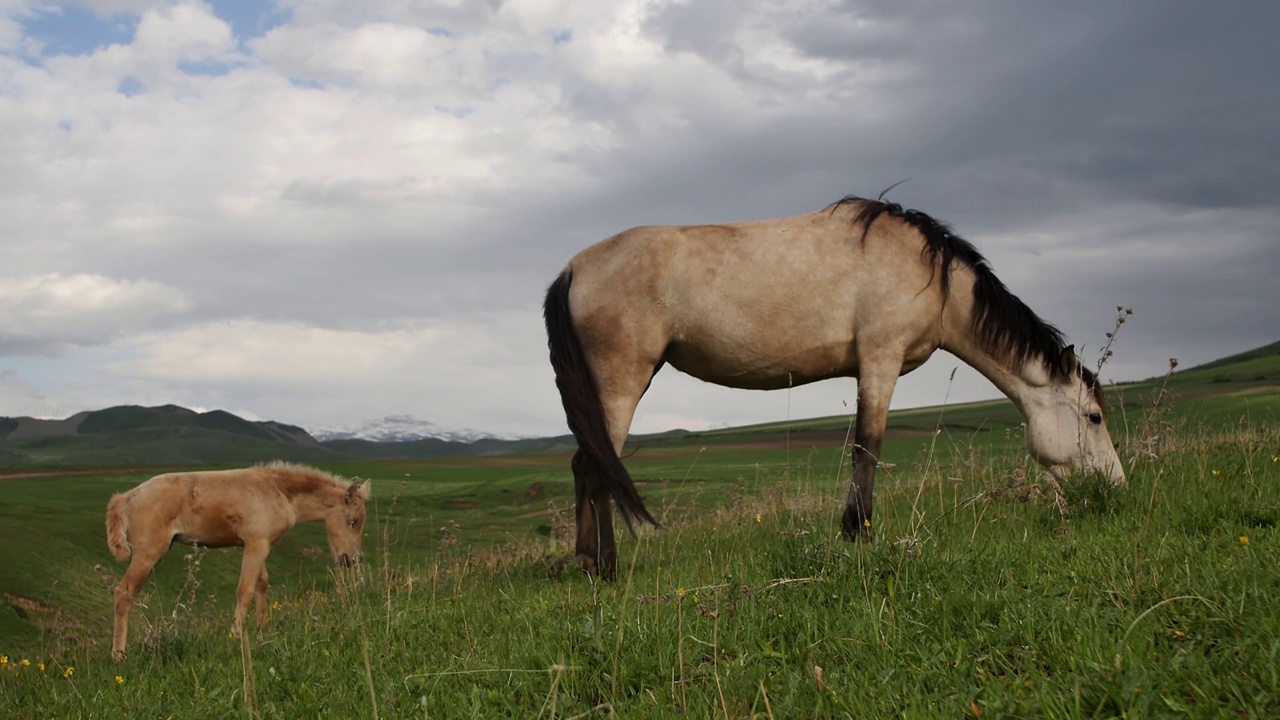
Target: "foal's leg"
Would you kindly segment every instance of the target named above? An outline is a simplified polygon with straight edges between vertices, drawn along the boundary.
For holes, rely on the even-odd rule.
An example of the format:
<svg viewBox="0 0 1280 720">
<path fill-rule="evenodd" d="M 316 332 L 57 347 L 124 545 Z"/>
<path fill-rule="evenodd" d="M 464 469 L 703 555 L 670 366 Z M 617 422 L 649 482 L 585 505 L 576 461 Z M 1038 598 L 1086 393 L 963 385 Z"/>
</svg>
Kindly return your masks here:
<svg viewBox="0 0 1280 720">
<path fill-rule="evenodd" d="M 123 657 L 126 643 L 129 615 L 137 595 L 157 562 L 162 558 L 169 548 L 168 541 L 161 538 L 142 537 L 133 538 L 133 555 L 130 564 L 115 591 L 114 619 L 112 649 L 113 660 L 120 661 Z"/>
<path fill-rule="evenodd" d="M 264 561 L 255 586 L 255 601 L 257 620 L 260 628 L 266 625 L 268 617 L 268 610 L 266 600 L 268 585 L 268 573 Z"/>
<path fill-rule="evenodd" d="M 265 573 L 265 561 L 270 549 L 270 543 L 264 539 L 246 540 L 239 583 L 237 589 L 237 599 L 232 630 L 233 636 L 240 636 L 249 605 L 253 598 L 261 576 Z"/>
<path fill-rule="evenodd" d="M 864 364 L 858 380 L 858 398 L 856 414 L 854 457 L 852 479 L 842 523 L 842 534 L 848 539 L 869 539 L 873 538 L 871 523 L 873 504 L 874 481 L 887 424 L 888 409 L 895 384 L 901 369 L 901 360 L 894 362 L 882 362 L 870 365 Z"/>
</svg>

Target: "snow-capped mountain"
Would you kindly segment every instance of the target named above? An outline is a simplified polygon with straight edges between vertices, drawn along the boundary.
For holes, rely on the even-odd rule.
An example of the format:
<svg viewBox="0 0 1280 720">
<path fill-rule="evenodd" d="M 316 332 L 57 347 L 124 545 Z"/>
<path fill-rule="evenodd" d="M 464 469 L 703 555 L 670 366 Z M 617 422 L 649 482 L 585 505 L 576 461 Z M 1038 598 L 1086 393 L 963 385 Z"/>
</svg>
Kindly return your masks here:
<svg viewBox="0 0 1280 720">
<path fill-rule="evenodd" d="M 496 437 L 491 434 L 468 429 L 456 430 L 446 429 L 428 421 L 420 420 L 409 415 L 393 415 L 368 421 L 359 425 L 318 428 L 310 431 L 311 435 L 320 441 L 354 439 L 360 439 L 378 442 L 398 442 L 418 440 L 430 438 L 466 443 L 485 438 Z"/>
</svg>

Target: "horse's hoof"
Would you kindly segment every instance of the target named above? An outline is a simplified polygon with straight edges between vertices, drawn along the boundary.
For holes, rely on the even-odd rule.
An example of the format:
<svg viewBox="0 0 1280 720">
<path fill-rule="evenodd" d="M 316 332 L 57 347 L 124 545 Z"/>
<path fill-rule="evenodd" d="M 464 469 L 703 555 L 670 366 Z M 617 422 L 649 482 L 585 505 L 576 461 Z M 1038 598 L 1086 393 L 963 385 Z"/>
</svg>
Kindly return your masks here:
<svg viewBox="0 0 1280 720">
<path fill-rule="evenodd" d="M 842 529 L 841 536 L 846 540 L 852 542 L 864 542 L 869 543 L 874 541 L 874 533 L 870 524 L 865 522 L 861 525 L 852 527 L 846 523 Z"/>
<path fill-rule="evenodd" d="M 598 561 L 589 555 L 579 554 L 577 558 L 579 569 L 593 579 L 597 579 L 603 582 L 611 582 L 616 579 L 616 564 L 607 558 L 602 561 Z"/>
</svg>

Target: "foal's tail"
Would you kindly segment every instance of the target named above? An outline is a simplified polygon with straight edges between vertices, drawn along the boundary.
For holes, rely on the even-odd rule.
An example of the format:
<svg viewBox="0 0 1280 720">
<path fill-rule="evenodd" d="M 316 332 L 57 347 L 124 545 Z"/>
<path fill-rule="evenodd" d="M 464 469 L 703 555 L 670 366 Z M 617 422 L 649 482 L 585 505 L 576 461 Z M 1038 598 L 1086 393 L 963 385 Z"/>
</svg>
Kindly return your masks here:
<svg viewBox="0 0 1280 720">
<path fill-rule="evenodd" d="M 611 494 L 629 528 L 634 532 L 633 520 L 642 520 L 657 526 L 657 522 L 646 508 L 628 472 L 615 451 L 609 430 L 608 423 L 597 386 L 572 318 L 569 301 L 572 272 L 566 269 L 549 287 L 543 307 L 551 362 L 569 426 L 579 446 L 582 459 L 588 464 L 587 471 L 593 473 Z"/>
<path fill-rule="evenodd" d="M 127 539 L 128 521 L 125 511 L 133 492 L 115 494 L 108 503 L 106 518 L 106 524 L 107 544 L 113 556 L 118 560 L 123 560 L 130 556 L 131 549 Z"/>
</svg>

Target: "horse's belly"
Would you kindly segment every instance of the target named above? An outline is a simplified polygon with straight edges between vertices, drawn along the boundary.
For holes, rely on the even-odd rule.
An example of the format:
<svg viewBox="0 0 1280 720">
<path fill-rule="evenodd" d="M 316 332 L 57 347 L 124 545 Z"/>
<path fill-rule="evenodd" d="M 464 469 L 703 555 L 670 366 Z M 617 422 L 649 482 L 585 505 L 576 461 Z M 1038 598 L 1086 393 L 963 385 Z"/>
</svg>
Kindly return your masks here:
<svg viewBox="0 0 1280 720">
<path fill-rule="evenodd" d="M 857 368 L 847 343 L 799 348 L 776 349 L 770 352 L 749 344 L 721 351 L 717 348 L 676 342 L 668 347 L 664 360 L 677 369 L 701 380 L 733 388 L 768 390 L 793 387 L 828 378 L 855 375 Z"/>
</svg>

